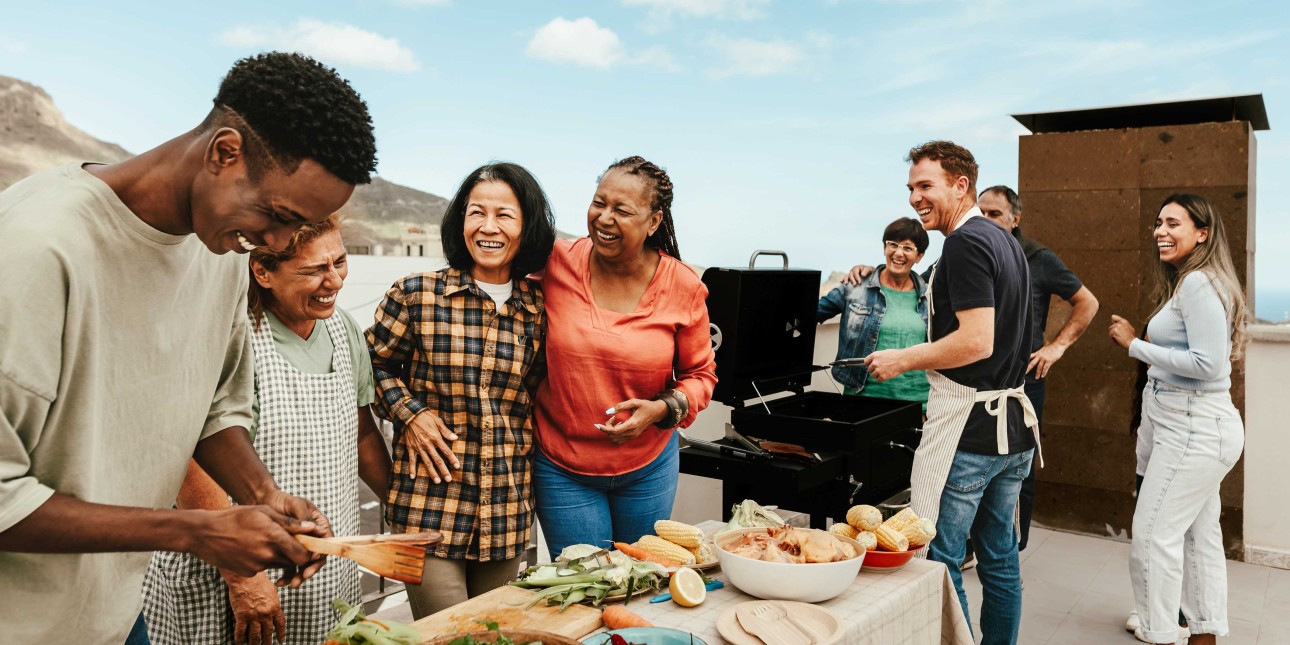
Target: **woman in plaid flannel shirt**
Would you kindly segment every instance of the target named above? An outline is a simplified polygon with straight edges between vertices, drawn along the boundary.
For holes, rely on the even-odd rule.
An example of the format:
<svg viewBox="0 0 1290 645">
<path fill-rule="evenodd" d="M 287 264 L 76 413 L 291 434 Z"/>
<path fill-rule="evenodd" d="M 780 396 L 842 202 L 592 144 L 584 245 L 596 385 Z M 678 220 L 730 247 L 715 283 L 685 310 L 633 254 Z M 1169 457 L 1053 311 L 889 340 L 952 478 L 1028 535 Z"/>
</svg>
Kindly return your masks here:
<svg viewBox="0 0 1290 645">
<path fill-rule="evenodd" d="M 527 548 L 532 517 L 531 467 L 533 393 L 542 377 L 546 316 L 541 287 L 524 277 L 546 265 L 555 237 L 554 219 L 541 186 L 526 169 L 508 162 L 481 166 L 467 177 L 450 203 L 440 227 L 447 270 L 409 275 L 395 283 L 386 295 L 367 334 L 378 391 L 376 409 L 395 426 L 393 469 L 385 514 L 394 532 L 440 531 L 444 542 L 432 547 L 424 571 L 425 584 L 408 586 L 411 609 L 418 619 L 505 584 L 516 576 L 522 552 Z"/>
</svg>

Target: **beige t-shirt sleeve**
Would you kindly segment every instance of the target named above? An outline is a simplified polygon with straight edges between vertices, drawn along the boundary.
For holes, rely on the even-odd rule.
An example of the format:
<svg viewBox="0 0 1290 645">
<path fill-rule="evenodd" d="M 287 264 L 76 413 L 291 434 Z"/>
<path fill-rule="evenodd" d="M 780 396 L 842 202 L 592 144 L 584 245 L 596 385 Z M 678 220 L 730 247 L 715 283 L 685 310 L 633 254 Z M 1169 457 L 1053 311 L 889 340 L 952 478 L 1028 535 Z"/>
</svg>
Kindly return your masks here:
<svg viewBox="0 0 1290 645">
<path fill-rule="evenodd" d="M 229 427 L 241 427 L 250 430 L 252 425 L 252 403 L 254 396 L 254 362 L 250 338 L 250 320 L 246 315 L 235 316 L 230 332 L 219 384 L 215 392 L 201 435 L 201 440 Z M 246 299 L 243 295 L 237 306 L 237 311 L 246 311 Z"/>
</svg>

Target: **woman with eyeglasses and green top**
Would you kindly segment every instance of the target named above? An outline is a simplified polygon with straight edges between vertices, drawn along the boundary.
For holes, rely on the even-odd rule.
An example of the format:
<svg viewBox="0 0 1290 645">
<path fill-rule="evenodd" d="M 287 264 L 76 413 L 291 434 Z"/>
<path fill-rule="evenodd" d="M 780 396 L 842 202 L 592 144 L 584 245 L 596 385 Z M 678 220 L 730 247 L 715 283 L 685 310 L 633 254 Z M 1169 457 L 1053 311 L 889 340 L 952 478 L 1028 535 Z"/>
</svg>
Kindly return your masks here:
<svg viewBox="0 0 1290 645">
<path fill-rule="evenodd" d="M 912 269 L 922 259 L 929 244 L 928 235 L 916 218 L 900 218 L 888 225 L 883 234 L 885 264 L 879 266 L 857 284 L 844 282 L 819 300 L 817 307 L 817 324 L 841 314 L 837 360 L 862 358 L 877 350 L 906 348 L 927 341 L 928 297 L 926 281 Z M 887 381 L 870 380 L 864 364 L 857 361 L 854 366 L 834 365 L 832 376 L 844 386 L 847 394 L 878 398 L 921 402 L 925 412 L 929 388 L 925 371 L 912 371 Z"/>
</svg>

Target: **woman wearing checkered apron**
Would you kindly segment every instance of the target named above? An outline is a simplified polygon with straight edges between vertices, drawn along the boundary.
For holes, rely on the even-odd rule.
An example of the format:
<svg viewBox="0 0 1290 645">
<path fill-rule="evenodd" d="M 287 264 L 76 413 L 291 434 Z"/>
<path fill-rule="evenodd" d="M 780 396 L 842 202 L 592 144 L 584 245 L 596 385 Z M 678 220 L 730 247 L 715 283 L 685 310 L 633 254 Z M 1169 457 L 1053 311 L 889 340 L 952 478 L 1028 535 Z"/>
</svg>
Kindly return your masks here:
<svg viewBox="0 0 1290 645">
<path fill-rule="evenodd" d="M 495 163 L 479 167 L 466 178 L 447 207 L 439 228 L 448 269 L 409 275 L 395 282 L 380 305 L 367 337 L 379 393 L 376 410 L 395 425 L 393 471 L 385 512 L 393 533 L 438 530 L 444 540 L 429 550 L 423 573 L 424 584 L 406 586 L 413 615 L 418 619 L 503 585 L 516 577 L 532 524 L 531 464 L 533 439 L 532 394 L 542 376 L 546 313 L 541 289 L 526 276 L 545 267 L 555 239 L 554 219 L 540 185 L 526 169 L 512 163 Z"/>
<path fill-rule="evenodd" d="M 358 477 L 380 492 L 388 481 L 389 458 L 367 406 L 375 398 L 370 362 L 356 323 L 333 303 L 348 270 L 335 215 L 324 222 L 302 228 L 281 252 L 262 247 L 251 254 L 250 316 L 253 322 L 251 340 L 255 364 L 254 447 L 281 489 L 311 500 L 330 522 L 335 536 L 356 535 L 359 525 Z M 339 598 L 353 605 L 361 601 L 358 568 L 349 560 L 334 558 L 298 589 L 273 587 L 276 572 L 244 578 L 219 570 L 188 554 L 157 552 L 144 581 L 145 615 L 151 642 L 157 645 L 220 645 L 236 642 L 267 643 L 284 636 L 286 644 L 317 645 L 337 622 L 330 601 Z M 180 507 L 217 508 L 229 505 L 227 495 L 194 466 L 179 495 Z"/>
</svg>

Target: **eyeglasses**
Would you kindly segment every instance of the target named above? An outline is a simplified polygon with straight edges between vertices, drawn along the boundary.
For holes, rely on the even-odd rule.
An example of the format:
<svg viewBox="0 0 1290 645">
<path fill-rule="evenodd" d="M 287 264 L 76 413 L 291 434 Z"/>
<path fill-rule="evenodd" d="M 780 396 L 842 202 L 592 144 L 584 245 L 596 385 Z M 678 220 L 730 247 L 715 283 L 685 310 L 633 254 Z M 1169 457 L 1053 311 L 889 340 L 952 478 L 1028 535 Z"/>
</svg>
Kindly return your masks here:
<svg viewBox="0 0 1290 645">
<path fill-rule="evenodd" d="M 886 250 L 899 250 L 904 251 L 906 254 L 915 255 L 919 252 L 914 246 L 906 245 L 902 245 L 892 241 L 886 241 L 884 242 Z"/>
</svg>

